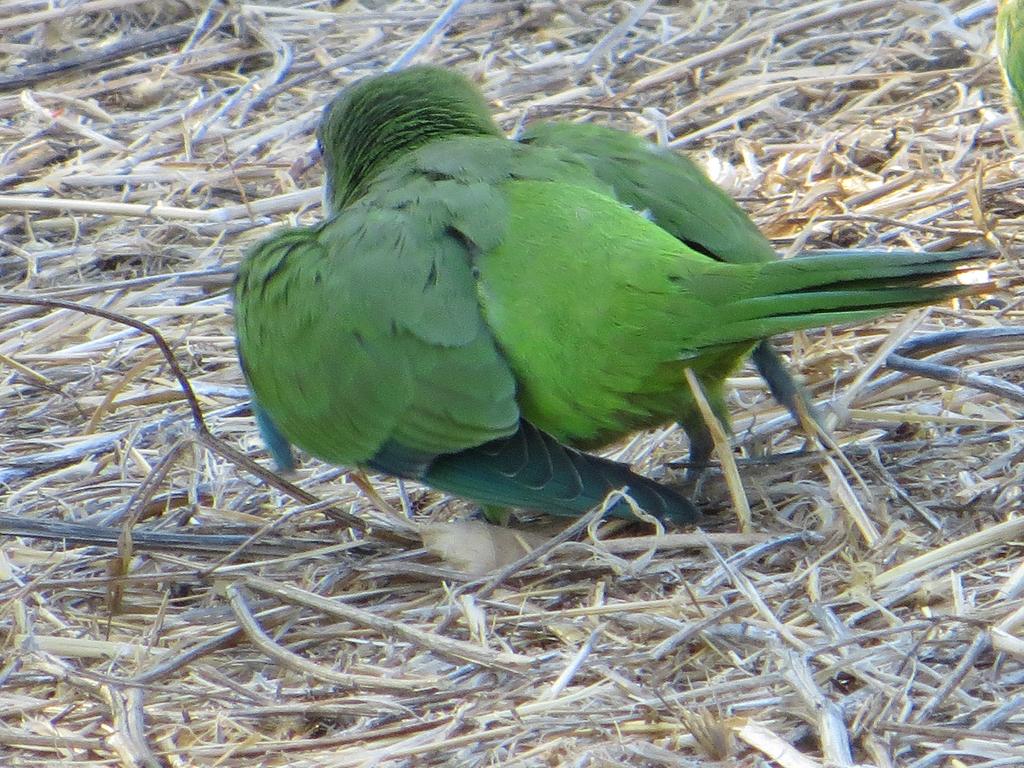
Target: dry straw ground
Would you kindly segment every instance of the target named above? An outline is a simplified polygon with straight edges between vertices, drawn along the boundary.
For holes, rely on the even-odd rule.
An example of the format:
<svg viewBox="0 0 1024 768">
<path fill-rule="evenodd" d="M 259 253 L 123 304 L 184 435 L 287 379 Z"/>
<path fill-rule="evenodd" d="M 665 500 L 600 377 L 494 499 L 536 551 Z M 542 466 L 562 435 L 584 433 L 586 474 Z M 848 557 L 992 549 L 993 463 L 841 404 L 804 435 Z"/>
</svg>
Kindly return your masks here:
<svg viewBox="0 0 1024 768">
<path fill-rule="evenodd" d="M 991 51 L 994 2 L 876 0 L 759 2 L 466 2 L 446 28 L 441 3 L 410 1 L 244 3 L 197 0 L 6 0 L 0 13 L 0 461 L 0 765 L 239 766 L 614 766 L 768 765 L 987 766 L 1024 765 L 1024 568 L 1021 563 L 1022 365 L 1019 246 L 1024 230 L 1023 166 Z M 233 352 L 227 284 L 244 248 L 280 226 L 317 220 L 320 171 L 309 149 L 320 107 L 344 84 L 409 55 L 450 65 L 480 80 L 506 128 L 545 115 L 608 122 L 690 151 L 739 199 L 782 250 L 857 245 L 945 248 L 984 238 L 1001 251 L 990 272 L 1000 288 L 985 296 L 858 327 L 780 341 L 833 421 L 840 453 L 815 450 L 745 371 L 731 401 L 752 527 L 737 534 L 736 487 L 713 475 L 705 489 L 713 530 L 651 539 L 652 528 L 579 526 L 550 546 L 479 580 L 425 550 L 416 524 L 464 518 L 470 506 L 380 477 L 371 484 L 308 460 L 290 486 L 252 473 L 232 448 L 265 464 Z M 149 334 L 69 306 L 11 304 L 11 297 L 76 303 L 148 323 L 162 335 L 198 398 L 210 433 L 196 431 L 180 384 Z M 613 453 L 660 477 L 675 477 L 686 447 L 677 429 L 639 436 Z M 958 383 L 892 369 L 888 353 L 923 336 Z M 938 331 L 983 331 L 931 339 Z"/>
</svg>

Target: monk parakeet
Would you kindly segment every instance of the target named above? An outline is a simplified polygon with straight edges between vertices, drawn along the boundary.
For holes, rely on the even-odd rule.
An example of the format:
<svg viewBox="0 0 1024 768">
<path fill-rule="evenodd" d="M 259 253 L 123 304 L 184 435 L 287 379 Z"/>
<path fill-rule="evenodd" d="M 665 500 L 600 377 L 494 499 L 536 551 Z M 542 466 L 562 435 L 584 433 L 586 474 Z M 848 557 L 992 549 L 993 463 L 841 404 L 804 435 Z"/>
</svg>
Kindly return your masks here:
<svg viewBox="0 0 1024 768">
<path fill-rule="evenodd" d="M 718 261 L 741 264 L 771 261 L 779 258 L 771 245 L 746 213 L 690 159 L 625 132 L 597 125 L 550 121 L 529 125 L 519 139 L 530 145 L 560 148 L 570 152 L 613 190 L 616 199 L 641 212 L 666 231 L 692 248 Z M 752 358 L 773 394 L 799 420 L 798 399 L 808 415 L 812 415 L 812 407 L 804 392 L 793 380 L 781 359 L 768 340 L 761 340 L 754 348 Z M 712 449 L 711 432 L 701 418 L 696 422 L 684 423 L 690 443 L 690 469 L 699 469 L 706 464 Z"/>
<path fill-rule="evenodd" d="M 610 178 L 578 149 L 542 140 L 540 129 L 520 143 L 504 139 L 480 93 L 464 77 L 436 67 L 416 67 L 359 81 L 328 106 L 319 133 L 327 174 L 328 219 L 317 226 L 282 230 L 249 251 L 239 270 L 234 290 L 237 347 L 261 428 L 279 462 L 289 461 L 289 443 L 335 464 L 371 467 L 490 505 L 523 507 L 560 515 L 579 515 L 602 501 L 609 490 L 623 487 L 646 512 L 677 523 L 695 519 L 697 511 L 685 497 L 617 463 L 585 453 L 641 429 L 678 421 L 690 435 L 701 434 L 702 420 L 682 372 L 691 367 L 719 418 L 727 420 L 723 382 L 759 341 L 786 331 L 869 320 L 901 307 L 937 302 L 964 292 L 963 286 L 925 286 L 970 265 L 980 253 L 832 252 L 781 261 L 758 254 L 762 240 L 745 217 L 708 209 L 708 226 L 726 229 L 703 236 L 674 236 L 671 197 L 659 213 L 657 195 L 631 200 L 619 178 Z M 718 248 L 731 241 L 728 261 L 715 258 Z M 629 517 L 631 508 L 621 501 L 609 511 Z M 706 195 L 711 209 L 723 194 Z"/>
<path fill-rule="evenodd" d="M 1020 0 L 1000 0 L 996 23 L 996 43 L 1007 91 L 1008 100 L 1016 115 L 1019 124 L 1024 130 L 1024 3 Z"/>
<path fill-rule="evenodd" d="M 769 242 L 735 201 L 714 184 L 698 166 L 687 158 L 657 147 L 635 136 L 616 130 L 592 125 L 561 122 L 544 122 L 529 126 L 519 139 L 525 143 L 569 151 L 611 189 L 617 199 L 640 211 L 671 234 L 694 248 L 720 261 L 742 263 L 773 260 L 778 257 Z M 776 398 L 785 405 L 799 421 L 798 399 L 807 414 L 814 414 L 809 399 L 793 380 L 781 359 L 766 339 L 755 347 L 752 357 Z M 712 451 L 711 432 L 702 419 L 687 426 L 690 443 L 691 474 L 705 466 Z M 327 168 L 328 190 L 343 188 L 333 178 L 336 169 L 329 164 Z M 334 192 L 328 191 L 328 199 L 337 197 Z"/>
</svg>

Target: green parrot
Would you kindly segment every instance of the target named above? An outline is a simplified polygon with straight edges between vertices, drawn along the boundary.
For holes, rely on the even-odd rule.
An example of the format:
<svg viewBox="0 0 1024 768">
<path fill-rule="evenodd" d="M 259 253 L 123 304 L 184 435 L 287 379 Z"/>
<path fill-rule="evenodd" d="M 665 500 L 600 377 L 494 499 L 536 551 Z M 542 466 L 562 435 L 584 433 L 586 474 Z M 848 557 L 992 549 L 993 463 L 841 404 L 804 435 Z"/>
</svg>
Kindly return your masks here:
<svg viewBox="0 0 1024 768">
<path fill-rule="evenodd" d="M 1008 99 L 1015 112 L 1019 127 L 1024 131 L 1024 3 L 1019 0 L 1000 0 L 996 23 L 996 43 L 1006 86 Z"/>
<path fill-rule="evenodd" d="M 529 145 L 557 148 L 569 151 L 602 181 L 610 186 L 617 200 L 628 205 L 695 250 L 720 262 L 744 264 L 772 261 L 778 258 L 772 246 L 745 212 L 694 163 L 686 157 L 619 130 L 588 124 L 561 122 L 540 122 L 527 127 L 518 140 Z M 752 359 L 773 395 L 800 422 L 800 410 L 811 416 L 815 415 L 810 399 L 794 381 L 780 357 L 768 340 L 762 340 L 753 348 Z M 707 464 L 713 445 L 710 430 L 702 419 L 683 423 L 689 439 L 691 477 Z"/>
<path fill-rule="evenodd" d="M 688 159 L 622 131 L 586 124 L 544 122 L 529 126 L 519 139 L 522 143 L 568 150 L 610 188 L 619 201 L 645 213 L 654 222 L 695 249 L 720 261 L 742 263 L 774 260 L 778 257 L 770 244 L 745 212 L 694 163 Z M 803 390 L 795 383 L 778 354 L 766 339 L 754 348 L 752 358 L 778 401 L 785 405 L 799 422 L 801 410 L 814 417 L 813 406 Z M 710 430 L 702 418 L 687 425 L 690 448 L 690 477 L 694 477 L 707 465 L 713 446 Z M 327 171 L 329 188 L 334 170 L 329 164 Z"/>
<path fill-rule="evenodd" d="M 759 342 L 781 332 L 870 320 L 902 307 L 938 302 L 966 292 L 965 286 L 925 286 L 968 267 L 984 255 L 979 250 L 936 253 L 863 251 L 829 252 L 781 261 L 763 254 L 762 238 L 731 202 L 707 221 L 728 231 L 676 238 L 672 203 L 646 193 L 632 207 L 622 176 L 600 172 L 600 162 L 536 130 L 519 143 L 505 140 L 481 94 L 460 75 L 435 67 L 416 67 L 359 81 L 344 91 L 327 109 L 318 132 L 325 163 L 328 219 L 316 226 L 283 230 L 255 246 L 240 266 L 234 289 L 237 347 L 261 430 L 279 465 L 291 463 L 289 443 L 336 465 L 361 466 L 412 479 L 483 504 L 527 508 L 558 515 L 579 515 L 601 502 L 611 490 L 625 488 L 639 508 L 676 524 L 695 520 L 698 512 L 686 497 L 615 462 L 586 453 L 636 431 L 678 421 L 692 438 L 706 432 L 683 372 L 691 367 L 717 416 L 727 423 L 723 382 Z M 631 517 L 628 502 L 618 501 L 609 513 Z M 728 198 L 702 181 L 712 202 Z M 712 257 L 719 247 L 729 252 L 728 262 Z"/>
</svg>

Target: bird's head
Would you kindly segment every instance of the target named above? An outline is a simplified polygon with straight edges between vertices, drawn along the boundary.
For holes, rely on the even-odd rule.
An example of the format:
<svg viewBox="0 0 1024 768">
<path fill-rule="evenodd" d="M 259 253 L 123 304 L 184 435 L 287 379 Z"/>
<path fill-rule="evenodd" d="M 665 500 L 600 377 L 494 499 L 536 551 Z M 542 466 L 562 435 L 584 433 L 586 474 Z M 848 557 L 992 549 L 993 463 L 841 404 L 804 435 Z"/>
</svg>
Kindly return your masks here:
<svg viewBox="0 0 1024 768">
<path fill-rule="evenodd" d="M 404 154 L 436 139 L 462 135 L 503 135 L 491 116 L 489 106 L 480 92 L 468 79 L 452 71 L 432 66 L 418 66 L 363 79 L 343 90 L 326 108 L 316 135 L 326 170 L 325 201 L 331 211 L 337 211 L 361 195 L 365 187 L 377 174 Z"/>
</svg>

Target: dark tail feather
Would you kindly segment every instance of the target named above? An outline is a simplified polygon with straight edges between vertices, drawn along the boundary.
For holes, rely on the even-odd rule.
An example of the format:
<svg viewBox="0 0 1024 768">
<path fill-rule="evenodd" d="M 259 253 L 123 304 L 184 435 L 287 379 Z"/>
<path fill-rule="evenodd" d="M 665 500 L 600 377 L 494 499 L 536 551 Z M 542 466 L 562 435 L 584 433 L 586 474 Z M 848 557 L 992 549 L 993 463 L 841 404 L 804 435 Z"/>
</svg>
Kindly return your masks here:
<svg viewBox="0 0 1024 768">
<path fill-rule="evenodd" d="M 487 504 L 524 508 L 562 516 L 578 516 L 601 504 L 610 491 L 624 488 L 640 508 L 659 519 L 679 524 L 696 522 L 700 513 L 688 499 L 658 483 L 632 472 L 627 465 L 587 454 L 560 444 L 557 440 L 524 421 L 517 432 L 511 436 L 454 454 L 437 457 L 421 480 L 435 488 Z M 611 514 L 628 519 L 633 517 L 629 504 L 621 500 L 610 509 Z"/>
</svg>

